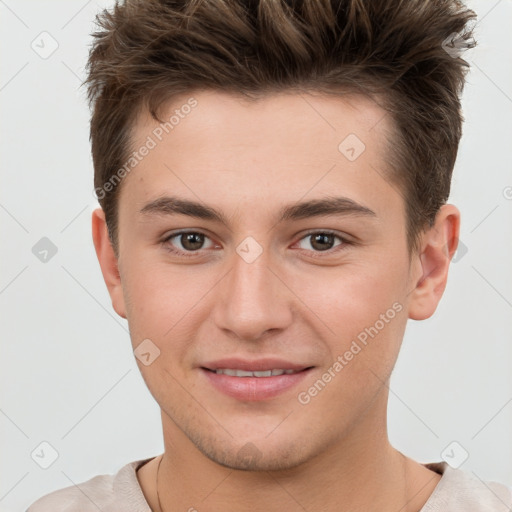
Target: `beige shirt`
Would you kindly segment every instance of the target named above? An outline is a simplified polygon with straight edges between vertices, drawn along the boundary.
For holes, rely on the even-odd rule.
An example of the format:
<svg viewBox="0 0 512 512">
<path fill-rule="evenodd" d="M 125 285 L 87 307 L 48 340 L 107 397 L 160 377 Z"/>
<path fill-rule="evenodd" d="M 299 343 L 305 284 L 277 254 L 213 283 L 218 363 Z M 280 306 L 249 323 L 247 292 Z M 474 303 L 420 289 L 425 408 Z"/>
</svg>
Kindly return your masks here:
<svg viewBox="0 0 512 512">
<path fill-rule="evenodd" d="M 150 458 L 129 463 L 121 468 L 116 475 L 99 475 L 77 486 L 72 486 L 47 494 L 32 504 L 26 512 L 99 512 L 151 512 L 137 478 L 136 472 L 138 468 L 153 459 Z M 512 508 L 512 488 L 495 482 L 484 482 L 469 472 L 452 468 L 445 462 L 423 464 L 428 468 L 442 475 L 434 491 L 420 512 L 510 512 Z"/>
</svg>

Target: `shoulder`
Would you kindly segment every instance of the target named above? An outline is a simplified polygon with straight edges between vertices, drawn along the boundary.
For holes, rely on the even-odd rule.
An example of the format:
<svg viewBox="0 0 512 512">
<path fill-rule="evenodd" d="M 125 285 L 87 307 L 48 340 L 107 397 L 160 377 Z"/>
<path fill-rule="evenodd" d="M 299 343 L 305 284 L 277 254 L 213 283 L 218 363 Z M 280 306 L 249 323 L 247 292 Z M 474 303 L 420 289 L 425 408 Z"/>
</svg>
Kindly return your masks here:
<svg viewBox="0 0 512 512">
<path fill-rule="evenodd" d="M 98 475 L 84 482 L 54 491 L 40 498 L 29 507 L 26 512 L 99 512 L 117 512 L 121 509 L 127 512 L 151 512 L 145 499 L 137 479 L 136 468 L 152 459 L 146 459 L 132 462 L 124 466 L 115 475 Z"/>
<path fill-rule="evenodd" d="M 474 512 L 510 512 L 512 505 L 512 487 L 492 481 L 482 481 L 475 473 L 452 468 L 445 462 L 428 463 L 424 466 L 443 475 L 430 498 L 420 512 L 464 512 L 470 510 Z"/>
</svg>

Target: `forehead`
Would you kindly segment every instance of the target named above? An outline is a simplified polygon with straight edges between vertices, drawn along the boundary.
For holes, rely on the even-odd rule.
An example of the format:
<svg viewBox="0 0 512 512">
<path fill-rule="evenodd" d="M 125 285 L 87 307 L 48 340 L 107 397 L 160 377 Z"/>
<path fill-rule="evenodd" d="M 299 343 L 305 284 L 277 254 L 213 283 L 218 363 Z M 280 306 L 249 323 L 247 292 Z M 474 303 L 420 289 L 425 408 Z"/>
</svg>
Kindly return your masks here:
<svg viewBox="0 0 512 512">
<path fill-rule="evenodd" d="M 209 91 L 198 91 L 175 99 L 162 106 L 159 113 L 163 123 L 153 119 L 148 112 L 142 112 L 134 126 L 132 136 L 132 150 L 137 151 L 149 142 L 151 149 L 136 164 L 136 169 L 127 176 L 125 186 L 131 203 L 139 205 L 163 195 L 181 195 L 207 202 L 210 198 L 219 204 L 227 198 L 247 207 L 283 202 L 309 195 L 309 199 L 332 193 L 334 189 L 363 204 L 376 200 L 382 202 L 382 187 L 389 189 L 385 174 L 385 153 L 390 130 L 390 118 L 374 100 L 358 95 L 339 96 L 318 94 L 276 93 L 251 101 L 231 94 Z"/>
<path fill-rule="evenodd" d="M 389 126 L 389 119 L 384 109 L 374 100 L 365 96 L 347 93 L 335 95 L 328 95 L 315 92 L 302 93 L 290 92 L 273 93 L 254 99 L 218 91 L 196 91 L 188 95 L 180 95 L 162 105 L 160 111 L 162 123 L 152 118 L 147 109 L 141 111 L 133 127 L 132 139 L 135 144 L 142 142 L 147 135 L 152 133 L 157 139 L 164 138 L 172 133 L 176 141 L 183 142 L 179 134 L 188 136 L 193 131 L 209 130 L 209 137 L 218 135 L 216 142 L 249 146 L 272 138 L 277 143 L 294 144 L 299 151 L 298 143 L 302 140 L 316 135 L 322 137 L 327 143 L 330 139 L 335 144 L 344 134 L 353 133 L 373 145 Z"/>
</svg>

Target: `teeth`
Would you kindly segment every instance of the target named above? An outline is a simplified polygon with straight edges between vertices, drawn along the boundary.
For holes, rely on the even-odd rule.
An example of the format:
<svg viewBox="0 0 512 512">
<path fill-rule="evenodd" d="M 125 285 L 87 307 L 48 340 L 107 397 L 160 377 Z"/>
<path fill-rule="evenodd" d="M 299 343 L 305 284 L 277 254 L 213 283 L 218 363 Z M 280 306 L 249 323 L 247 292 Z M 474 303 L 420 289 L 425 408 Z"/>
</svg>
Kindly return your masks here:
<svg viewBox="0 0 512 512">
<path fill-rule="evenodd" d="M 242 377 L 264 377 L 277 376 L 285 374 L 292 374 L 298 372 L 290 369 L 286 370 L 280 369 L 276 369 L 261 371 L 249 371 L 234 369 L 217 369 L 214 371 L 218 374 L 223 374 L 231 376 Z"/>
<path fill-rule="evenodd" d="M 265 371 L 255 371 L 250 373 L 252 373 L 257 377 L 268 377 L 274 374 L 272 370 L 269 370 Z"/>
</svg>

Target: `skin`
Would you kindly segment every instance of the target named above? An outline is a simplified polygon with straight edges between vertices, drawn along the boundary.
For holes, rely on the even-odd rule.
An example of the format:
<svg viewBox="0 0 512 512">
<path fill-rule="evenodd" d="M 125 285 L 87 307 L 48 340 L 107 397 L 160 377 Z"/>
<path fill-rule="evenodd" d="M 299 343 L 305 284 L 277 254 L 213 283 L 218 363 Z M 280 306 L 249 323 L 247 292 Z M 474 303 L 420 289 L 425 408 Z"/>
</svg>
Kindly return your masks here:
<svg viewBox="0 0 512 512">
<path fill-rule="evenodd" d="M 101 208 L 93 211 L 93 238 L 101 269 L 116 312 L 128 320 L 133 348 L 149 337 L 161 353 L 149 367 L 137 362 L 149 389 L 161 408 L 165 453 L 140 468 L 137 476 L 151 509 L 160 511 L 156 489 L 157 466 L 161 461 L 158 490 L 163 510 L 236 511 L 337 511 L 344 510 L 419 511 L 432 493 L 441 476 L 398 452 L 388 441 L 386 422 L 389 378 L 396 361 L 408 319 L 422 320 L 432 316 L 444 291 L 459 232 L 460 214 L 454 205 L 443 205 L 433 227 L 422 233 L 418 253 L 408 254 L 404 200 L 397 186 L 385 178 L 385 151 L 391 120 L 378 105 L 365 97 L 289 93 L 273 94 L 251 103 L 226 93 L 198 91 L 193 94 L 199 104 L 123 180 L 119 203 L 119 259 L 113 253 Z M 259 356 L 273 356 L 315 367 L 305 381 L 275 398 L 258 402 L 242 401 L 225 395 L 211 386 L 198 367 L 201 363 L 233 355 L 252 360 Z M 277 222 L 278 211 L 285 205 L 335 195 L 347 197 L 373 211 L 375 215 L 330 215 Z M 366 327 L 372 326 L 396 302 L 403 309 L 305 406 L 298 401 L 297 394 L 313 386 Z M 170 195 L 199 202 L 223 212 L 228 224 L 181 215 L 140 212 L 151 200 Z M 190 246 L 179 236 L 163 242 L 174 230 L 185 229 L 207 235 L 193 258 L 171 253 L 170 248 L 186 251 Z M 352 132 L 367 146 L 364 152 L 352 163 L 338 149 L 339 143 Z M 134 149 L 139 147 L 159 124 L 146 113 L 138 119 L 133 132 Z M 253 237 L 264 250 L 256 260 L 248 264 L 235 250 L 247 236 Z M 318 246 L 308 231 L 334 230 L 337 236 Z M 187 101 L 186 97 L 164 106 L 163 119 Z M 258 455 L 250 461 L 242 457 L 244 446 Z"/>
</svg>

